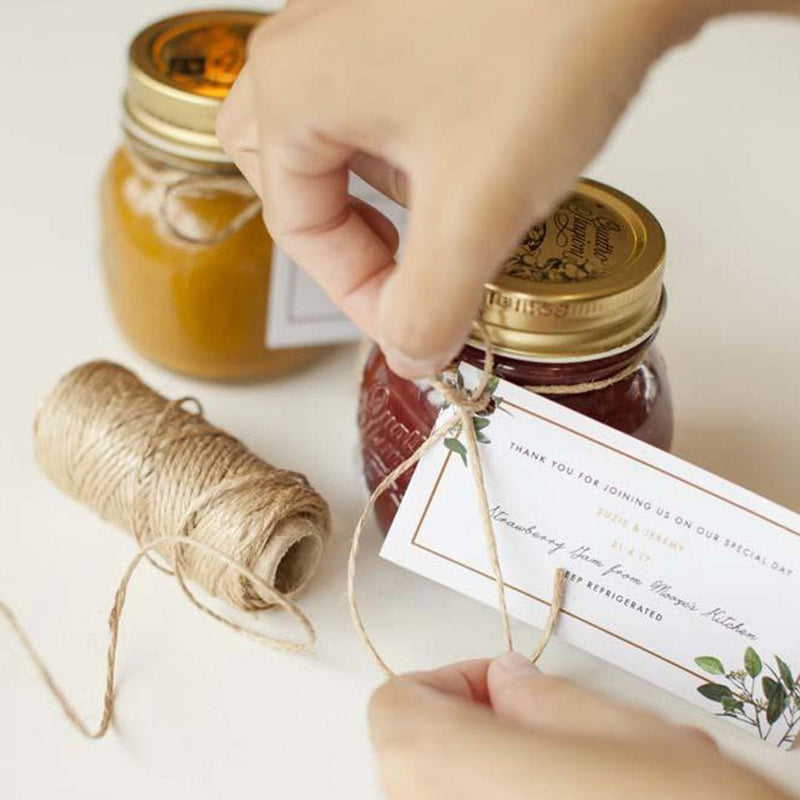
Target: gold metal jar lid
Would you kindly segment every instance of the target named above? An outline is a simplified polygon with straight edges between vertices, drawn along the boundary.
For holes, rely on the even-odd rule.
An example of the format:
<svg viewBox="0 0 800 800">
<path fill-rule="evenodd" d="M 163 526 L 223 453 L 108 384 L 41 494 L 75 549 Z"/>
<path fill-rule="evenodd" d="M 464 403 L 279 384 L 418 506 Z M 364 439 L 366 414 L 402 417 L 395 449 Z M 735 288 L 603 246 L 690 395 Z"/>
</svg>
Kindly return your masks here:
<svg viewBox="0 0 800 800">
<path fill-rule="evenodd" d="M 247 37 L 266 16 L 256 12 L 221 10 L 189 13 L 163 19 L 149 26 L 136 36 L 130 47 L 128 84 L 124 102 L 124 127 L 131 136 L 149 146 L 185 159 L 222 163 L 230 163 L 214 132 L 218 109 L 245 62 Z"/>
<path fill-rule="evenodd" d="M 593 180 L 581 179 L 572 194 L 545 222 L 530 229 L 514 254 L 504 264 L 494 282 L 486 285 L 480 316 L 487 329 L 491 343 L 501 353 L 528 360 L 587 360 L 635 345 L 656 329 L 666 304 L 662 284 L 665 254 L 665 237 L 659 222 L 644 206 L 622 192 Z M 481 339 L 475 330 L 469 342 L 480 347 Z"/>
</svg>

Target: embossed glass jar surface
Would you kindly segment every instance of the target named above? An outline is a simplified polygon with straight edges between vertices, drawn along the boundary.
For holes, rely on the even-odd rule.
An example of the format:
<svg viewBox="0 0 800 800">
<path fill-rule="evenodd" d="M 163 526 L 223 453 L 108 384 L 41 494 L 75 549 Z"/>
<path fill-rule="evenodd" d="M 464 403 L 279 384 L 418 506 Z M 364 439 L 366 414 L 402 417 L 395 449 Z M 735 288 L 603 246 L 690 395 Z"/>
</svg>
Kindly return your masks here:
<svg viewBox="0 0 800 800">
<path fill-rule="evenodd" d="M 654 344 L 666 304 L 662 283 L 665 246 L 663 232 L 654 217 L 640 204 L 618 191 L 592 181 L 581 181 L 574 193 L 546 222 L 532 229 L 486 291 L 480 315 L 495 352 L 494 374 L 515 384 L 528 387 L 613 382 L 578 394 L 552 395 L 551 399 L 616 429 L 666 450 L 670 447 L 673 430 L 672 408 L 664 361 Z M 439 410 L 432 400 L 436 395 L 425 382 L 408 381 L 393 374 L 376 346 L 365 363 L 359 406 L 359 423 L 364 473 L 370 490 L 417 449 L 431 431 Z M 380 527 L 387 531 L 411 477 L 411 470 L 382 495 L 375 506 Z M 481 368 L 485 353 L 474 335 L 457 358 Z"/>
</svg>

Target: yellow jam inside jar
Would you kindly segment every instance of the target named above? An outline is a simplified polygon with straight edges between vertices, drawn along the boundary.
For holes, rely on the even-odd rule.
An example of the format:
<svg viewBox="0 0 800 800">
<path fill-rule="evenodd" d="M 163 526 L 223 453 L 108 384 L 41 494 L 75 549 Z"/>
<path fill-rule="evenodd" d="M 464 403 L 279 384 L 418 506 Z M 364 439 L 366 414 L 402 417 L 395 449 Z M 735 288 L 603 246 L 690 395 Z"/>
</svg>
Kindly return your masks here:
<svg viewBox="0 0 800 800">
<path fill-rule="evenodd" d="M 145 29 L 131 44 L 129 82 L 124 104 L 125 144 L 115 152 L 101 180 L 102 256 L 112 308 L 120 328 L 133 347 L 153 361 L 178 372 L 208 379 L 244 379 L 279 375 L 304 366 L 328 348 L 319 347 L 271 349 L 266 344 L 273 244 L 262 221 L 257 198 L 222 150 L 214 132 L 217 110 L 244 62 L 247 35 L 264 17 L 250 12 L 200 12 L 163 20 Z"/>
</svg>

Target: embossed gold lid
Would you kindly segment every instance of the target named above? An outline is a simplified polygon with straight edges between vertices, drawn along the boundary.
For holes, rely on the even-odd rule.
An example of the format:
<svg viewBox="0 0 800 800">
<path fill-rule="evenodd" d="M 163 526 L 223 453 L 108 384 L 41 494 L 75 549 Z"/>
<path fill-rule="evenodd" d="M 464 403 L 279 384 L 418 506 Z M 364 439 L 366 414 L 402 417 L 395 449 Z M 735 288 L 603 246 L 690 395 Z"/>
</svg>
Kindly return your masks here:
<svg viewBox="0 0 800 800">
<path fill-rule="evenodd" d="M 666 241 L 660 224 L 646 208 L 626 194 L 596 181 L 581 179 L 572 194 L 545 222 L 532 228 L 502 268 L 494 282 L 486 285 L 480 316 L 486 326 L 491 342 L 502 353 L 529 360 L 583 360 L 635 345 L 656 330 L 666 304 L 662 284 Z M 469 343 L 480 346 L 480 338 L 475 330 Z"/>
<path fill-rule="evenodd" d="M 222 163 L 230 163 L 215 134 L 215 123 L 218 109 L 245 62 L 247 38 L 255 26 L 265 18 L 263 14 L 245 11 L 219 10 L 184 14 L 157 21 L 137 35 L 130 47 L 128 87 L 124 100 L 124 127 L 130 135 L 149 146 L 186 159 Z"/>
</svg>

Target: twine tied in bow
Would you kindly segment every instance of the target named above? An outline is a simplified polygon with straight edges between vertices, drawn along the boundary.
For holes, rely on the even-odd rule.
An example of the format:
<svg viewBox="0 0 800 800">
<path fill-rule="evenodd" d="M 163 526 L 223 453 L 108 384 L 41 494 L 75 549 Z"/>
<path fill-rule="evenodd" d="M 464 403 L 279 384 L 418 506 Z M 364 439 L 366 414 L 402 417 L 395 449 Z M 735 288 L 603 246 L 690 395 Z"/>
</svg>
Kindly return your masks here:
<svg viewBox="0 0 800 800">
<path fill-rule="evenodd" d="M 348 564 L 348 600 L 352 620 L 359 637 L 376 663 L 387 677 L 394 674 L 367 633 L 357 604 L 355 583 L 357 558 L 364 527 L 377 499 L 401 476 L 413 467 L 424 455 L 448 436 L 463 433 L 466 442 L 467 458 L 479 506 L 481 525 L 496 587 L 498 605 L 501 615 L 505 646 L 508 651 L 514 651 L 510 620 L 507 606 L 504 581 L 488 501 L 475 428 L 473 424 L 473 416 L 485 410 L 491 401 L 489 383 L 493 376 L 494 356 L 485 328 L 480 327 L 485 346 L 485 360 L 478 383 L 471 391 L 454 386 L 441 376 L 429 379 L 431 384 L 455 410 L 454 414 L 437 427 L 414 453 L 383 478 L 371 495 L 357 523 L 353 534 Z M 553 634 L 562 608 L 566 581 L 566 570 L 558 567 L 555 572 L 549 615 L 530 659 L 535 663 L 544 651 Z"/>
</svg>

